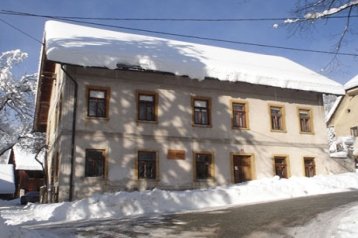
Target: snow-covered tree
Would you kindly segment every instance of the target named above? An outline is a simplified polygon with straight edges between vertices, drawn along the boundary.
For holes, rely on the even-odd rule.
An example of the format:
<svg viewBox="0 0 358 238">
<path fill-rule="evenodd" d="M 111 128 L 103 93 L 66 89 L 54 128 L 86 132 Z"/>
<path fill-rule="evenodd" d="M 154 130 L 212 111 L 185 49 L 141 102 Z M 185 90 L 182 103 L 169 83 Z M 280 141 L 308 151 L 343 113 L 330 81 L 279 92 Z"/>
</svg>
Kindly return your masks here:
<svg viewBox="0 0 358 238">
<path fill-rule="evenodd" d="M 328 19 L 334 17 L 340 16 L 346 19 L 342 26 L 342 30 L 337 42 L 335 49 L 337 53 L 342 45 L 343 41 L 345 37 L 348 33 L 352 33 L 352 29 L 357 25 L 351 25 L 351 19 L 352 15 L 356 15 L 358 12 L 358 0 L 298 0 L 296 8 L 294 11 L 298 17 L 294 19 L 288 19 L 284 22 L 289 24 L 292 23 L 313 23 L 318 20 L 324 19 Z"/>
<path fill-rule="evenodd" d="M 19 50 L 12 50 L 0 54 L 0 155 L 20 141 L 22 145 L 29 147 L 30 143 L 32 149 L 40 148 L 43 144 L 43 135 L 36 133 L 31 134 L 34 110 L 34 96 L 36 81 L 36 74 L 30 74 L 17 77 L 15 73 L 15 67 L 27 58 L 27 54 Z"/>
</svg>

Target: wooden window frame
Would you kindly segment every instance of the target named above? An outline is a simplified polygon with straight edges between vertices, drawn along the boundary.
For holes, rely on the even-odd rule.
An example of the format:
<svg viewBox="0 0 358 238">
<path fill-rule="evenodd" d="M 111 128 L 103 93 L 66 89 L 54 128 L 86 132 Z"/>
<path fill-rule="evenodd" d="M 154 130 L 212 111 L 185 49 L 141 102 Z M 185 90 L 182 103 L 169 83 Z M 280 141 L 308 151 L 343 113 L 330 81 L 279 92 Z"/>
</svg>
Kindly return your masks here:
<svg viewBox="0 0 358 238">
<path fill-rule="evenodd" d="M 311 108 L 298 107 L 297 109 L 298 123 L 300 134 L 314 134 L 314 127 L 313 122 L 314 118 L 313 117 L 313 113 Z M 304 111 L 308 112 L 309 118 L 309 126 L 310 130 L 308 131 L 303 131 L 301 125 L 301 111 Z"/>
<path fill-rule="evenodd" d="M 86 148 L 85 150 L 85 154 L 84 171 L 84 177 L 87 178 L 107 178 L 108 166 L 107 150 L 105 149 L 90 148 Z M 87 153 L 87 151 L 92 151 L 90 150 L 95 151 L 100 151 L 102 152 L 103 160 L 103 174 L 99 176 L 87 176 L 86 173 Z"/>
<path fill-rule="evenodd" d="M 233 152 L 231 152 L 230 155 L 230 165 L 231 177 L 231 181 L 234 185 L 235 181 L 234 168 L 234 164 L 233 162 L 234 156 L 248 156 L 250 157 L 251 167 L 251 174 L 252 180 L 255 180 L 257 178 L 256 175 L 256 161 L 255 154 L 251 153 Z"/>
<path fill-rule="evenodd" d="M 286 127 L 286 118 L 285 107 L 284 105 L 276 104 L 269 104 L 268 107 L 269 116 L 270 122 L 270 126 L 271 132 L 281 132 L 285 133 L 287 132 Z M 271 112 L 272 108 L 279 108 L 281 112 L 281 129 L 275 129 L 273 128 L 272 119 L 272 114 Z"/>
<path fill-rule="evenodd" d="M 193 152 L 193 181 L 195 182 L 206 181 L 210 181 L 215 180 L 215 163 L 214 154 L 210 152 L 205 151 L 201 151 L 199 152 Z M 198 155 L 210 155 L 211 157 L 211 162 L 209 166 L 209 177 L 207 178 L 197 178 L 197 169 L 196 156 Z"/>
<path fill-rule="evenodd" d="M 304 156 L 303 159 L 303 169 L 305 177 L 314 177 L 316 174 L 316 161 L 314 157 L 310 156 Z M 307 176 L 306 169 L 306 163 L 304 163 L 308 160 L 313 160 L 314 170 L 314 175 L 312 176 Z"/>
<path fill-rule="evenodd" d="M 209 97 L 196 96 L 192 96 L 191 98 L 192 108 L 192 126 L 195 127 L 212 127 L 212 117 L 211 115 L 212 111 L 212 107 L 211 98 Z M 207 101 L 207 112 L 208 124 L 203 124 L 195 123 L 195 101 Z"/>
<path fill-rule="evenodd" d="M 250 129 L 249 122 L 249 107 L 248 102 L 240 100 L 231 100 L 230 104 L 231 106 L 231 123 L 232 129 L 243 130 L 248 130 Z M 234 124 L 234 118 L 235 114 L 234 113 L 234 104 L 240 104 L 244 106 L 245 118 L 245 123 L 246 127 L 242 127 L 236 126 Z"/>
<path fill-rule="evenodd" d="M 153 150 L 142 149 L 137 151 L 137 156 L 135 160 L 134 167 L 134 173 L 136 180 L 140 180 L 155 181 L 159 181 L 160 176 L 159 165 L 159 156 L 158 151 L 154 150 Z M 141 152 L 146 152 L 155 153 L 155 170 L 156 168 L 155 174 L 155 178 L 140 178 L 139 175 L 139 153 Z"/>
<path fill-rule="evenodd" d="M 137 109 L 136 118 L 137 122 L 152 123 L 158 123 L 158 99 L 159 97 L 157 92 L 151 91 L 147 91 L 137 90 L 136 93 L 136 97 Z M 154 115 L 154 120 L 150 120 L 140 119 L 140 96 L 149 96 L 153 97 L 154 101 L 154 109 L 153 111 Z"/>
<path fill-rule="evenodd" d="M 290 176 L 291 178 L 290 167 L 289 156 L 285 154 L 275 154 L 275 156 L 274 154 L 272 158 L 273 160 L 273 172 L 274 176 L 279 176 L 281 179 L 282 177 L 276 174 L 276 158 L 284 158 L 285 160 L 287 176 L 287 180 Z"/>
<path fill-rule="evenodd" d="M 95 86 L 90 85 L 86 87 L 86 99 L 87 107 L 86 114 L 87 118 L 92 119 L 108 119 L 109 117 L 109 104 L 111 91 L 109 87 L 105 87 Z M 90 93 L 91 89 L 93 91 L 104 91 L 105 93 L 105 115 L 103 116 L 90 116 L 89 113 L 89 107 Z"/>
</svg>

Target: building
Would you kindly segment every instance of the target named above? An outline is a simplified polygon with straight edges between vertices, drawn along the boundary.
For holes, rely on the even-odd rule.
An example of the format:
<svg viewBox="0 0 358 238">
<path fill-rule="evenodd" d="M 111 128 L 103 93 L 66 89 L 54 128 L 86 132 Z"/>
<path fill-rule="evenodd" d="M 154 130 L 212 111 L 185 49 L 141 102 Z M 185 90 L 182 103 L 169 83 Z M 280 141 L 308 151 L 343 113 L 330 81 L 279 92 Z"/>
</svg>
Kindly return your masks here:
<svg viewBox="0 0 358 238">
<path fill-rule="evenodd" d="M 328 116 L 327 122 L 327 126 L 333 130 L 335 135 L 336 139 L 333 144 L 332 153 L 335 156 L 340 156 L 347 157 L 348 155 L 357 160 L 358 160 L 358 140 L 356 139 L 358 136 L 358 74 L 344 85 L 346 92 L 345 96 L 338 97 Z M 349 153 L 349 146 L 351 151 Z"/>
<path fill-rule="evenodd" d="M 1 155 L 0 158 L 0 193 L 5 195 L 2 197 L 8 198 L 21 197 L 25 192 L 36 191 L 40 191 L 40 187 L 45 184 L 44 175 L 44 170 L 43 166 L 44 162 L 44 154 L 42 153 L 36 156 L 36 154 L 32 152 L 28 149 L 22 148 L 18 143 Z"/>
<path fill-rule="evenodd" d="M 27 149 L 22 148 L 20 145 L 13 145 L 12 151 L 10 159 L 10 163 L 14 165 L 14 172 L 16 187 L 16 196 L 18 197 L 24 195 L 24 193 L 34 191 L 40 191 L 41 186 L 45 185 L 44 170 L 44 153 L 37 154 L 32 152 Z"/>
<path fill-rule="evenodd" d="M 322 98 L 322 94 L 344 95 L 344 90 L 341 85 L 285 58 L 246 52 L 146 36 L 129 34 L 52 21 L 46 23 L 40 68 L 35 119 L 35 129 L 47 132 L 47 166 L 49 201 L 70 200 L 85 197 L 97 192 L 145 189 L 156 187 L 167 189 L 186 189 L 238 183 L 277 175 L 284 178 L 292 176 L 309 176 L 347 171 L 338 160 L 329 158 Z"/>
</svg>

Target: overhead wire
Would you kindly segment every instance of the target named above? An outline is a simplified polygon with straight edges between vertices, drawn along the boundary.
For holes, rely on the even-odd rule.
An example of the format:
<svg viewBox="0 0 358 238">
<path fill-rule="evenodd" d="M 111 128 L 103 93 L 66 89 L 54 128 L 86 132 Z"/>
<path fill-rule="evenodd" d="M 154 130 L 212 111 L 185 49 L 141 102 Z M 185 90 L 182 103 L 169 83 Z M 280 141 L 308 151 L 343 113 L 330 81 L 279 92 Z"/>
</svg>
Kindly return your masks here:
<svg viewBox="0 0 358 238">
<path fill-rule="evenodd" d="M 42 15 L 22 12 L 18 12 L 1 10 L 0 14 L 7 14 L 19 16 L 23 16 L 44 18 L 65 21 L 75 23 L 85 24 L 103 27 L 122 29 L 132 31 L 143 32 L 155 34 L 166 35 L 178 37 L 195 39 L 211 41 L 227 43 L 253 46 L 260 47 L 280 49 L 285 50 L 289 50 L 301 52 L 308 52 L 325 54 L 336 55 L 350 56 L 357 57 L 358 54 L 345 52 L 336 52 L 320 50 L 315 50 L 302 48 L 288 47 L 283 46 L 254 43 L 238 41 L 206 37 L 174 33 L 159 31 L 144 29 L 114 25 L 107 24 L 80 20 L 81 18 L 77 16 L 77 19 L 73 19 L 70 17 L 66 17 L 46 15 Z M 39 42 L 39 41 L 28 34 L 24 32 L 23 33 Z M 17 28 L 12 26 L 15 30 L 22 31 Z M 278 19 L 283 19 L 281 18 L 275 18 Z M 9 23 L 5 23 L 9 25 Z"/>
</svg>

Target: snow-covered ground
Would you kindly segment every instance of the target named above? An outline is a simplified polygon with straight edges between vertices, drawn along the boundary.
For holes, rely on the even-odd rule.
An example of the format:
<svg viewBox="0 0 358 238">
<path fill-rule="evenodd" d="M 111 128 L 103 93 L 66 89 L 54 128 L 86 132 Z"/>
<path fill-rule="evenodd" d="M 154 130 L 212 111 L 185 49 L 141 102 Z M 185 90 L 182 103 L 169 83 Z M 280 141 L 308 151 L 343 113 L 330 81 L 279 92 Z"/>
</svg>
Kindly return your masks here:
<svg viewBox="0 0 358 238">
<path fill-rule="evenodd" d="M 9 208 L 13 203 L 4 202 L 0 203 L 1 216 L 0 221 L 1 237 L 42 237 L 46 237 L 50 235 L 33 230 L 24 230 L 21 225 L 75 221 L 103 218 L 121 218 L 133 216 L 158 214 L 202 210 L 207 210 L 229 206 L 250 204 L 320 194 L 340 192 L 358 189 L 358 173 L 347 173 L 338 175 L 322 176 L 316 176 L 312 178 L 298 177 L 292 177 L 288 179 L 281 179 L 277 177 L 252 181 L 245 184 L 218 187 L 211 189 L 207 189 L 180 191 L 167 191 L 156 189 L 149 191 L 137 192 L 120 192 L 109 194 L 97 195 L 84 199 L 72 202 L 65 202 L 53 204 L 30 204 L 24 207 L 15 207 Z M 324 231 L 328 237 L 358 237 L 358 225 L 354 222 L 358 220 L 358 203 L 357 206 L 347 207 L 336 210 L 330 211 L 328 215 L 321 214 L 329 218 L 330 229 Z M 322 223 L 328 224 L 326 219 L 315 219 L 302 228 L 296 228 L 302 230 L 302 234 L 322 227 Z"/>
</svg>

